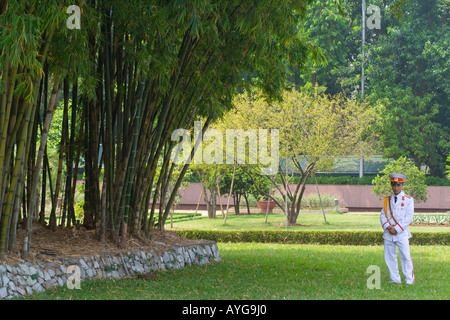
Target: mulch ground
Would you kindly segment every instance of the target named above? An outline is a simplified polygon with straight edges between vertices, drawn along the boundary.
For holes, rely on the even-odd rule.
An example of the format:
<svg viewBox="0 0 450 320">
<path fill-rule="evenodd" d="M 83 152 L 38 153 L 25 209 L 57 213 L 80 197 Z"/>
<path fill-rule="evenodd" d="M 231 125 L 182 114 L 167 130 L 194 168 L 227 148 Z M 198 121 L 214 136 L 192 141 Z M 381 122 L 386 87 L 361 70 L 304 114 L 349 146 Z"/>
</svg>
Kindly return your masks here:
<svg viewBox="0 0 450 320">
<path fill-rule="evenodd" d="M 0 260 L 0 264 L 9 264 L 20 263 L 26 261 L 40 262 L 41 261 L 51 261 L 62 257 L 79 256 L 90 256 L 105 253 L 112 253 L 139 250 L 143 250 L 148 251 L 152 250 L 156 253 L 164 251 L 173 246 L 178 246 L 199 244 L 205 241 L 201 240 L 194 240 L 182 238 L 172 231 L 152 231 L 152 240 L 148 240 L 141 237 L 131 237 L 127 239 L 127 244 L 125 249 L 120 249 L 113 239 L 106 239 L 103 243 L 99 240 L 94 230 L 76 230 L 64 228 L 59 228 L 55 231 L 39 226 L 32 231 L 30 252 L 29 256 L 25 258 L 21 257 L 20 252 L 25 234 L 24 230 L 18 230 L 16 244 L 14 252 L 7 252 L 4 260 Z"/>
</svg>

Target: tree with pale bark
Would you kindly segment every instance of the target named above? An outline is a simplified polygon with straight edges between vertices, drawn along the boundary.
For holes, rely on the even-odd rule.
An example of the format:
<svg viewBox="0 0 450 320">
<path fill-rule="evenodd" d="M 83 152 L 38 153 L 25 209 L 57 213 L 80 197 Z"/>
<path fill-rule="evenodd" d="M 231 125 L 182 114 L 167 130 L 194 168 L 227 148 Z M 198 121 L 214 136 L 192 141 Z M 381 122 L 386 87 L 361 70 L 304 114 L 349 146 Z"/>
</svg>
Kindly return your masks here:
<svg viewBox="0 0 450 320">
<path fill-rule="evenodd" d="M 264 176 L 269 179 L 282 197 L 287 202 L 281 203 L 279 198 L 273 196 L 258 185 L 257 178 L 253 180 L 256 188 L 284 210 L 289 225 L 295 225 L 300 211 L 300 206 L 308 178 L 316 171 L 331 169 L 338 157 L 351 155 L 359 156 L 361 151 L 366 156 L 370 153 L 374 135 L 371 128 L 377 117 L 375 110 L 372 106 L 338 95 L 332 96 L 324 94 L 324 88 L 315 86 L 298 91 L 294 89 L 284 91 L 282 102 L 268 103 L 257 90 L 252 94 L 243 94 L 236 99 L 236 110 L 231 112 L 224 118 L 225 122 L 247 128 L 253 127 L 279 129 L 279 156 L 281 160 L 278 165 L 277 174 Z M 290 184 L 294 176 L 294 171 L 299 177 L 293 188 Z M 259 174 L 258 170 L 247 170 L 250 177 Z M 250 164 L 242 168 L 252 168 Z"/>
</svg>

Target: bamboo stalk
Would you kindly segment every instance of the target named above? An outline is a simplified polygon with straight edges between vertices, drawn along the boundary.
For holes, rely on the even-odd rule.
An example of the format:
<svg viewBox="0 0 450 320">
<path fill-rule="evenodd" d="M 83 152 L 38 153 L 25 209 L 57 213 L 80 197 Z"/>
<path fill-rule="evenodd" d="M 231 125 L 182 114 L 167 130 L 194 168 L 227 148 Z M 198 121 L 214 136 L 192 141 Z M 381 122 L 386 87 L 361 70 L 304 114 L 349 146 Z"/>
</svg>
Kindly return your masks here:
<svg viewBox="0 0 450 320">
<path fill-rule="evenodd" d="M 65 193 L 65 200 L 64 204 L 67 209 L 69 222 L 71 219 L 74 226 L 76 223 L 75 219 L 74 206 L 74 202 L 72 190 L 72 181 L 74 173 L 75 175 L 75 181 L 77 172 L 73 173 L 73 163 L 74 145 L 74 141 L 76 133 L 76 115 L 77 103 L 78 87 L 77 78 L 75 78 L 72 88 L 72 98 L 71 119 L 71 123 L 70 136 L 67 148 L 66 149 L 66 159 L 67 163 L 66 165 L 67 171 Z"/>
<path fill-rule="evenodd" d="M 10 188 L 6 196 L 5 201 L 5 209 L 2 215 L 2 229 L 0 233 L 0 259 L 3 259 L 6 250 L 7 234 L 8 229 L 12 210 L 14 194 L 18 180 L 19 169 L 21 162 L 25 155 L 26 145 L 26 140 L 28 133 L 29 126 L 28 124 L 31 120 L 32 108 L 28 106 L 26 113 L 20 137 L 18 141 L 18 144 L 16 156 L 16 160 L 12 171 L 11 176 Z"/>
<path fill-rule="evenodd" d="M 62 173 L 64 153 L 64 149 L 66 140 L 65 137 L 67 133 L 68 122 L 67 118 L 68 106 L 68 101 L 67 82 L 65 78 L 64 83 L 64 104 L 63 117 L 62 132 L 61 136 L 59 153 L 57 175 L 56 180 L 55 191 L 52 197 L 52 202 L 56 205 L 52 206 L 50 216 L 56 216 L 57 203 L 59 203 L 59 196 L 61 187 Z M 64 213 L 61 218 L 61 226 L 64 226 L 66 222 L 66 217 Z M 49 105 L 46 111 L 46 115 L 47 114 L 52 111 L 49 111 L 50 105 Z"/>
<path fill-rule="evenodd" d="M 11 76 L 6 75 L 7 79 L 9 79 L 9 83 L 6 87 L 5 93 L 2 97 L 1 105 L 0 110 L 1 133 L 0 140 L 0 182 L 3 182 L 4 171 L 5 165 L 5 154 L 7 143 L 8 125 L 9 127 L 11 109 L 13 97 L 13 93 L 15 88 L 15 80 L 17 72 L 17 67 L 11 67 Z M 0 199 L 3 199 L 4 186 L 2 183 L 2 194 L 0 195 Z M 2 207 L 0 204 L 0 219 L 2 215 Z M 9 70 L 7 66 L 5 71 Z"/>
<path fill-rule="evenodd" d="M 130 175 L 128 179 L 128 186 L 126 203 L 125 207 L 126 211 L 126 216 L 128 219 L 128 213 L 130 209 L 131 193 L 133 185 L 132 184 L 134 176 L 136 153 L 141 120 L 141 114 L 143 106 L 143 97 L 144 83 L 142 82 L 139 89 L 138 97 L 136 114 L 135 119 L 136 119 L 135 123 L 135 127 L 131 157 L 131 162 L 129 167 L 130 169 Z M 132 234 L 136 234 L 140 228 L 139 227 L 139 212 L 134 212 L 135 216 L 134 223 L 132 230 Z"/>
<path fill-rule="evenodd" d="M 31 199 L 28 218 L 27 221 L 27 234 L 25 238 L 24 243 L 22 250 L 22 255 L 26 257 L 29 253 L 31 241 L 32 216 L 37 200 L 36 193 L 37 195 L 37 185 L 39 181 L 40 170 L 49 132 L 50 125 L 52 120 L 59 95 L 61 82 L 58 78 L 60 76 L 56 75 L 54 77 L 54 87 L 53 87 L 49 104 L 45 117 L 42 134 L 35 167 L 33 172 L 31 194 Z"/>
</svg>

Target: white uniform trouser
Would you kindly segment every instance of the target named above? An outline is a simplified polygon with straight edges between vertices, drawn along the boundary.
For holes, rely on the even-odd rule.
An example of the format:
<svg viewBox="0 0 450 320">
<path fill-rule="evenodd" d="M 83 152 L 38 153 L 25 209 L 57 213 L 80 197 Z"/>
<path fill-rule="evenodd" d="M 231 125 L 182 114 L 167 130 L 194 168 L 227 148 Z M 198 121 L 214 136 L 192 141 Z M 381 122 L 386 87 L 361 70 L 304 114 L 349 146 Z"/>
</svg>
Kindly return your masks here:
<svg viewBox="0 0 450 320">
<path fill-rule="evenodd" d="M 396 283 L 401 283 L 401 279 L 399 274 L 397 257 L 397 253 L 396 246 L 399 250 L 402 270 L 407 284 L 411 284 L 414 282 L 414 278 L 413 265 L 410 253 L 409 246 L 409 241 L 408 237 L 403 239 L 399 239 L 394 242 L 386 239 L 384 241 L 384 253 L 385 261 L 388 267 L 390 276 L 390 281 Z"/>
</svg>

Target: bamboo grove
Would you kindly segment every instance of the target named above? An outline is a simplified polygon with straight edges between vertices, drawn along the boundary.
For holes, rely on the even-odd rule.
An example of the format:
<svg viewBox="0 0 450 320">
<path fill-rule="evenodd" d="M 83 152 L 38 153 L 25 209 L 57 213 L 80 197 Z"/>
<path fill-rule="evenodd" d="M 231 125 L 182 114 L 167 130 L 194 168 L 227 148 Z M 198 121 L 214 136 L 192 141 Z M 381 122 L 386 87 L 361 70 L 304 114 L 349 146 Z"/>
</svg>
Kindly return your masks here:
<svg viewBox="0 0 450 320">
<path fill-rule="evenodd" d="M 308 1 L 127 1 L 87 0 L 74 3 L 67 1 L 44 1 L 0 0 L 0 136 L 0 220 L 0 258 L 17 247 L 16 235 L 24 228 L 25 236 L 21 250 L 23 256 L 29 254 L 33 224 L 44 223 L 45 199 L 52 199 L 47 232 L 59 227 L 75 226 L 74 197 L 78 168 L 84 159 L 84 217 L 82 223 L 85 228 L 94 229 L 102 242 L 109 237 L 124 248 L 128 236 L 151 237 L 152 229 L 162 229 L 189 164 L 180 166 L 171 161 L 171 150 L 177 142 L 171 140 L 171 132 L 177 128 L 193 129 L 193 121 L 201 119 L 204 125 L 203 130 L 232 107 L 232 96 L 249 85 L 244 75 L 250 75 L 269 98 L 276 98 L 283 87 L 289 70 L 288 65 L 300 68 L 306 59 L 319 54 L 299 34 L 297 26 L 302 18 Z M 47 146 L 53 116 L 59 103 L 63 104 L 64 111 L 61 133 L 58 170 L 50 170 Z M 81 8 L 81 29 L 67 28 L 67 7 L 74 4 Z M 57 226 L 55 209 L 59 197 L 64 198 L 62 218 Z M 68 170 L 61 170 L 63 160 Z M 56 174 L 56 185 L 51 182 Z"/>
</svg>

